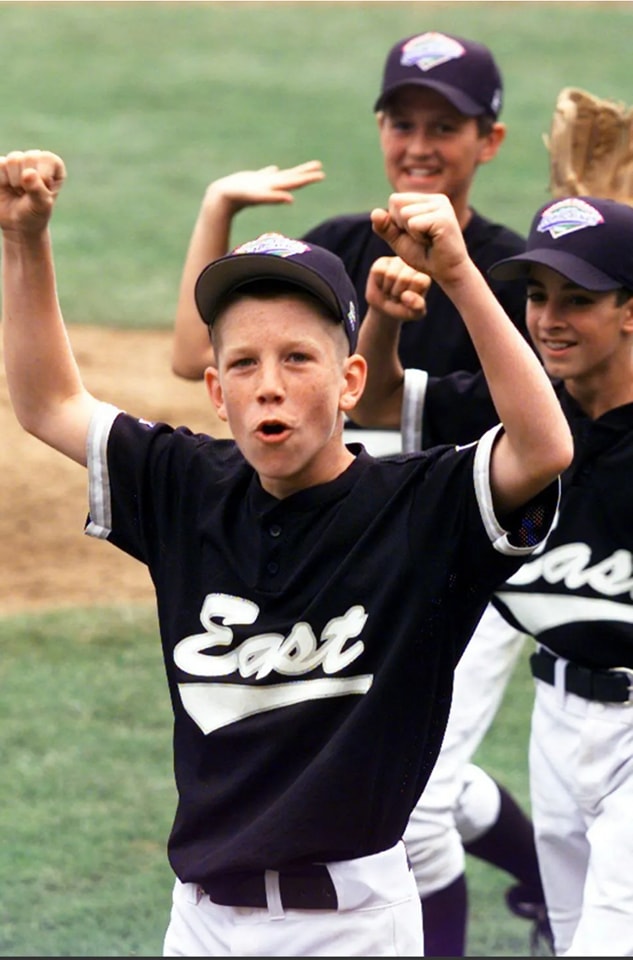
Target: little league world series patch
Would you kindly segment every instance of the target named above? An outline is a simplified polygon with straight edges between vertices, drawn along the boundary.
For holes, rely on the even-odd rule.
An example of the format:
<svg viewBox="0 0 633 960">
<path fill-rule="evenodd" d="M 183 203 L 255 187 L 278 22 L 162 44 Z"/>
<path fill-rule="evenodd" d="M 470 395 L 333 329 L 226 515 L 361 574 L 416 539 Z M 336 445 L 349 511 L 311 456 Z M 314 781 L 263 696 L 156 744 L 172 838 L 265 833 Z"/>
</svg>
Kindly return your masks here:
<svg viewBox="0 0 633 960">
<path fill-rule="evenodd" d="M 536 231 L 542 233 L 549 233 L 551 237 L 555 239 L 576 231 L 604 223 L 604 218 L 598 210 L 587 202 L 578 198 L 572 198 L 559 201 L 549 207 L 543 212 Z"/>
</svg>

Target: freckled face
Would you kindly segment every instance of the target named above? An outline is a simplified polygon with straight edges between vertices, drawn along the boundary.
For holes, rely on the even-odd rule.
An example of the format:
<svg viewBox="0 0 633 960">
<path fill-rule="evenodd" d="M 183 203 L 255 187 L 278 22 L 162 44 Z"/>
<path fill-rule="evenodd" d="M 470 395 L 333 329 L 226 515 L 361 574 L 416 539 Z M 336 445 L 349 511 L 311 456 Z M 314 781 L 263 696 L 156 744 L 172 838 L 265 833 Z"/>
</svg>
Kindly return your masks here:
<svg viewBox="0 0 633 960">
<path fill-rule="evenodd" d="M 211 367 L 205 375 L 209 392 L 221 418 L 226 420 L 240 449 L 259 474 L 264 488 L 276 496 L 283 497 L 300 488 L 334 479 L 353 459 L 342 442 L 343 419 L 342 411 L 352 407 L 355 401 L 349 394 L 346 340 L 342 328 L 321 315 L 312 303 L 299 295 L 289 293 L 262 300 L 245 296 L 231 302 L 216 323 L 217 373 Z"/>
<path fill-rule="evenodd" d="M 387 178 L 395 192 L 445 193 L 457 207 L 466 202 L 473 178 L 479 164 L 487 162 L 494 157 L 503 138 L 502 125 L 497 123 L 489 136 L 480 136 L 477 119 L 463 115 L 447 100 L 434 90 L 422 87 L 408 86 L 398 91 L 390 100 L 386 111 L 378 115 L 381 146 Z"/>
</svg>

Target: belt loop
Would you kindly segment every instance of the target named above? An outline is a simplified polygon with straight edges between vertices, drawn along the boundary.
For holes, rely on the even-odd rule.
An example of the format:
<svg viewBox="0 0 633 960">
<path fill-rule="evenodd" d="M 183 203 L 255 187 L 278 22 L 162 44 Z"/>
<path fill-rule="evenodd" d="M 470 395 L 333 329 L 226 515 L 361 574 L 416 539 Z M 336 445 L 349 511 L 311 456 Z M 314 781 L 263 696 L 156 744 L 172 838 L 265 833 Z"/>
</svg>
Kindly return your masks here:
<svg viewBox="0 0 633 960">
<path fill-rule="evenodd" d="M 610 668 L 610 672 L 619 672 L 625 674 L 628 679 L 628 699 L 622 703 L 626 707 L 633 705 L 633 669 L 628 667 L 616 667 L 614 668 Z"/>
<path fill-rule="evenodd" d="M 564 706 L 566 695 L 566 688 L 565 677 L 568 661 L 562 658 L 556 658 L 554 665 L 554 684 L 560 706 Z"/>
<path fill-rule="evenodd" d="M 285 916 L 281 897 L 279 872 L 272 870 L 265 870 L 264 877 L 267 905 L 271 919 L 281 919 Z"/>
</svg>

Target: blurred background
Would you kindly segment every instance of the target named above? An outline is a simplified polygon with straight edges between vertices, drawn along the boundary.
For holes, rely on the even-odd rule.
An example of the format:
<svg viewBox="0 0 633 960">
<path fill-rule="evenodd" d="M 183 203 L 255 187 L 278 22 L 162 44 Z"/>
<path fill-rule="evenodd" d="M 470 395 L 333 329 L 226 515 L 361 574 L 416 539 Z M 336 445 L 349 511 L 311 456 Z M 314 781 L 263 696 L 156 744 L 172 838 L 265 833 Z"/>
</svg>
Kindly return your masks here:
<svg viewBox="0 0 633 960">
<path fill-rule="evenodd" d="M 294 234 L 335 213 L 367 210 L 385 202 L 387 193 L 372 107 L 377 94 L 386 52 L 396 40 L 422 30 L 445 30 L 487 43 L 495 54 L 505 79 L 505 104 L 500 118 L 508 124 L 508 137 L 495 161 L 478 173 L 473 199 L 484 213 L 526 232 L 532 212 L 548 197 L 548 156 L 541 137 L 548 131 L 557 94 L 564 85 L 580 86 L 604 97 L 633 100 L 630 65 L 632 3 L 584 2 L 199 2 L 0 2 L 0 61 L 2 65 L 1 150 L 41 147 L 59 153 L 67 163 L 68 177 L 54 225 L 61 296 L 68 322 L 144 327 L 170 327 L 186 244 L 206 183 L 231 171 L 275 163 L 285 167 L 313 158 L 322 160 L 328 179 L 297 194 L 294 206 L 246 210 L 236 219 L 236 242 L 271 228 Z"/>
</svg>

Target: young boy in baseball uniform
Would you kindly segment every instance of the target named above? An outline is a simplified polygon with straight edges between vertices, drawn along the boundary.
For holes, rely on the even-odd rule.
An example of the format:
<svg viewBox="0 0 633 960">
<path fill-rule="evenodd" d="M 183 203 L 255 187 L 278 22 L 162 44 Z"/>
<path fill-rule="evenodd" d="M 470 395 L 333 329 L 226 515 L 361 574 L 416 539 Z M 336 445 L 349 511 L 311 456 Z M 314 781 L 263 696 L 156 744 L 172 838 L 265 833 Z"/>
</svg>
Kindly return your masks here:
<svg viewBox="0 0 633 960">
<path fill-rule="evenodd" d="M 500 120 L 503 103 L 503 78 L 494 56 L 484 44 L 441 32 L 427 31 L 397 41 L 388 52 L 373 107 L 386 179 L 394 192 L 444 193 L 451 200 L 470 256 L 484 275 L 491 263 L 524 250 L 525 237 L 474 210 L 470 198 L 477 171 L 495 159 L 505 139 L 506 127 Z M 232 220 L 244 207 L 293 202 L 293 190 L 321 181 L 326 173 L 316 159 L 284 170 L 274 166 L 236 172 L 208 184 L 192 233 L 182 275 L 172 343 L 172 369 L 186 378 L 201 378 L 213 355 L 192 294 L 200 269 L 229 250 Z M 507 894 L 509 907 L 547 927 L 531 822 L 508 791 L 481 771 L 466 793 L 469 807 L 463 809 L 468 851 L 506 871 L 515 881 Z M 429 950 L 434 956 L 455 956 L 464 954 L 467 928 L 467 894 L 463 843 L 452 814 L 455 799 L 449 787 L 441 789 L 437 802 L 442 808 L 440 828 L 435 817 L 415 828 L 425 868 L 418 873 L 419 893 L 424 902 Z M 438 406 L 457 371 L 469 371 L 485 392 L 479 357 L 450 298 L 436 283 L 428 287 L 422 307 L 425 322 L 403 326 L 396 349 L 404 366 L 424 369 L 429 377 L 427 388 Z M 521 639 L 492 616 L 487 641 L 479 659 L 475 650 L 460 667 L 463 680 L 459 706 L 470 744 L 481 741 L 504 692 L 523 645 Z M 361 319 L 367 311 L 366 286 L 375 260 L 394 255 L 387 242 L 373 230 L 369 212 L 333 216 L 308 230 L 302 238 L 339 254 L 356 289 Z M 361 434 L 353 411 L 347 422 L 348 440 L 359 440 L 375 455 L 401 451 L 399 413 L 394 424 L 366 423 Z M 488 283 L 514 324 L 525 333 L 524 292 L 519 285 L 488 279 Z M 426 424 L 426 447 L 434 444 L 433 424 Z M 460 755 L 471 751 L 460 731 Z"/>
<path fill-rule="evenodd" d="M 401 836 L 437 757 L 451 700 L 453 670 L 492 592 L 516 571 L 548 534 L 559 500 L 559 475 L 574 454 L 570 432 L 544 368 L 504 313 L 467 253 L 452 206 L 445 196 L 392 195 L 387 209 L 374 211 L 371 222 L 407 265 L 431 275 L 455 302 L 477 348 L 501 419 L 478 443 L 381 460 L 343 441 L 343 422 L 365 387 L 366 362 L 356 349 L 358 315 L 354 290 L 339 258 L 322 248 L 274 234 L 259 238 L 204 268 L 195 285 L 196 303 L 213 339 L 215 365 L 204 371 L 208 395 L 235 439 L 222 440 L 138 418 L 92 396 L 86 389 L 71 350 L 57 297 L 49 219 L 66 174 L 62 158 L 39 149 L 0 157 L 0 226 L 3 236 L 3 335 L 7 382 L 16 415 L 23 428 L 87 469 L 90 507 L 86 530 L 146 563 L 155 585 L 163 653 L 174 716 L 173 750 L 178 801 L 167 850 L 176 878 L 164 955 L 359 956 L 422 955 L 421 907 Z"/>
<path fill-rule="evenodd" d="M 393 192 L 444 193 L 452 202 L 469 254 L 484 275 L 492 262 L 523 250 L 526 240 L 510 228 L 486 218 L 472 207 L 470 196 L 478 168 L 494 160 L 506 136 L 506 127 L 499 119 L 503 103 L 503 80 L 491 51 L 484 44 L 444 33 L 429 31 L 400 40 L 391 47 L 384 63 L 379 94 L 373 105 L 386 179 Z M 319 161 L 312 161 L 282 170 L 274 166 L 235 173 L 211 182 L 207 188 L 192 233 L 183 270 L 172 345 L 172 364 L 175 374 L 198 380 L 214 356 L 200 324 L 193 294 L 194 283 L 203 266 L 228 252 L 233 219 L 242 209 L 259 204 L 293 203 L 292 190 L 323 180 L 325 173 Z M 434 285 L 427 291 L 424 324 L 408 325 L 402 332 L 398 351 L 405 367 L 423 367 L 432 376 L 444 376 L 460 370 L 480 371 L 480 361 L 455 307 L 443 290 Z M 301 238 L 331 250 L 341 258 L 355 286 L 361 320 L 367 310 L 366 285 L 371 266 L 379 257 L 394 255 L 388 244 L 373 231 L 370 212 L 338 215 L 311 228 Z M 524 332 L 524 296 L 519 286 L 487 279 L 510 319 Z"/>
<path fill-rule="evenodd" d="M 531 804 L 539 859 L 556 953 L 571 956 L 633 956 L 633 884 L 628 873 L 633 851 L 633 607 L 633 514 L 629 480 L 633 469 L 633 207 L 612 200 L 582 196 L 558 199 L 542 205 L 533 218 L 525 252 L 491 266 L 492 274 L 508 282 L 527 283 L 526 321 L 531 338 L 555 387 L 575 438 L 575 459 L 564 475 L 560 513 L 548 542 L 493 596 L 493 606 L 515 631 L 533 637 L 538 644 L 530 662 L 536 686 L 529 750 Z M 381 376 L 377 378 L 369 356 L 367 388 L 357 408 L 394 410 L 402 408 L 405 447 L 418 446 L 428 420 L 435 418 L 434 397 L 426 396 L 424 376 L 413 370 L 402 371 L 394 352 L 399 319 L 375 312 L 362 327 L 360 350 L 382 356 Z M 447 387 L 442 408 L 449 435 L 465 442 L 497 420 L 493 404 L 466 375 L 452 397 Z M 399 281 L 394 267 L 393 283 L 383 277 L 381 286 L 397 297 Z M 425 804 L 445 748 L 418 805 Z M 463 658 L 479 645 L 479 626 Z M 415 850 L 408 850 L 415 871 Z M 446 735 L 451 738 L 451 714 Z"/>
<path fill-rule="evenodd" d="M 633 882 L 629 868 L 633 855 L 633 510 L 629 484 L 633 471 L 633 208 L 627 204 L 587 196 L 562 199 L 542 206 L 534 217 L 525 253 L 492 266 L 496 277 L 528 284 L 526 317 L 529 333 L 556 388 L 575 440 L 575 459 L 564 475 L 560 514 L 547 544 L 495 596 L 494 603 L 510 623 L 536 639 L 537 647 L 531 658 L 535 695 L 529 751 L 531 800 L 539 860 L 557 954 L 571 956 L 633 956 Z"/>
</svg>

